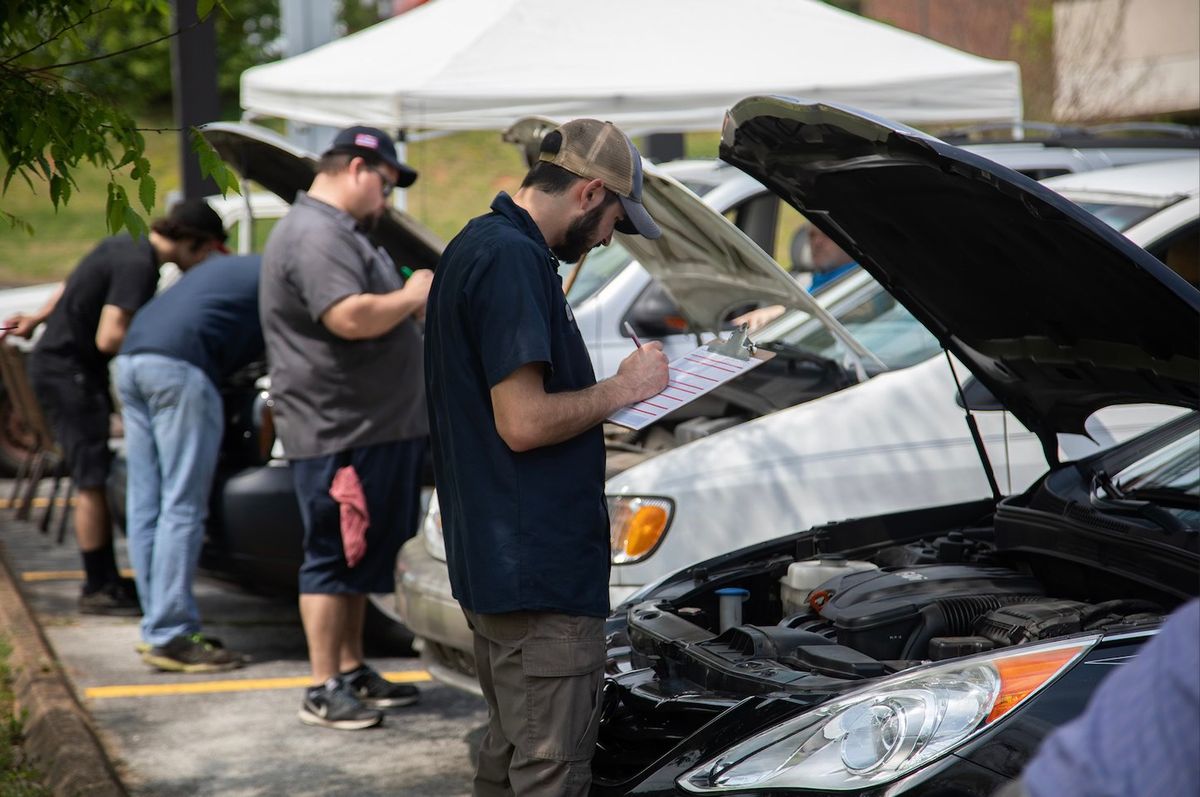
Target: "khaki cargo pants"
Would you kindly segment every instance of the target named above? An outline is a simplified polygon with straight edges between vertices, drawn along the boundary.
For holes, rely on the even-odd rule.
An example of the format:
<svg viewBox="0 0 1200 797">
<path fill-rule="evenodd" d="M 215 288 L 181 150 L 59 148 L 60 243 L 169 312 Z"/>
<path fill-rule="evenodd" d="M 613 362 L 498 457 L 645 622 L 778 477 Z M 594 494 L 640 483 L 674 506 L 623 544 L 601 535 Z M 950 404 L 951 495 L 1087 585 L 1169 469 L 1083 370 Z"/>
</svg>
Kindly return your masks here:
<svg viewBox="0 0 1200 797">
<path fill-rule="evenodd" d="M 535 612 L 482 615 L 463 610 L 474 633 L 474 649 L 480 685 L 489 707 L 489 724 L 481 745 L 479 761 L 473 784 L 474 797 L 584 797 L 591 785 L 591 762 L 599 721 L 605 652 L 602 618 Z"/>
</svg>

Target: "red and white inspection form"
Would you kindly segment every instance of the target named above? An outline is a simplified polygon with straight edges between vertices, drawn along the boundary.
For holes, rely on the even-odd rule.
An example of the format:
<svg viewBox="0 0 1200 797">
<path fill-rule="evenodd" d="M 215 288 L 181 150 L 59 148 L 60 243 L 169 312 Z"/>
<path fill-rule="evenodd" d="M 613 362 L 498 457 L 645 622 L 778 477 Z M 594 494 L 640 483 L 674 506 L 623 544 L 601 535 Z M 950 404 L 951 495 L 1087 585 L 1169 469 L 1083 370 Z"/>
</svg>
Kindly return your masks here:
<svg viewBox="0 0 1200 797">
<path fill-rule="evenodd" d="M 635 404 L 621 408 L 608 417 L 608 421 L 636 430 L 642 429 L 671 412 L 695 400 L 728 381 L 756 367 L 772 357 L 773 353 L 760 351 L 744 360 L 710 351 L 707 346 L 702 346 L 670 362 L 669 367 L 669 379 L 667 387 L 658 394 Z"/>
</svg>

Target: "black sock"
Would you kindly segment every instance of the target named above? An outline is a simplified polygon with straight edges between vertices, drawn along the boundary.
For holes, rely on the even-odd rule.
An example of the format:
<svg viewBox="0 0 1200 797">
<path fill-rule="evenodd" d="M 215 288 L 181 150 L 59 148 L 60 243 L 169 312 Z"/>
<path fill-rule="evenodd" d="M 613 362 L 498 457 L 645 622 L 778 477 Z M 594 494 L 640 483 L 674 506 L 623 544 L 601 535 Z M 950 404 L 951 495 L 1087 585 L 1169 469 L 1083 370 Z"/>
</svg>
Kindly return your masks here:
<svg viewBox="0 0 1200 797">
<path fill-rule="evenodd" d="M 81 552 L 84 566 L 86 580 L 83 592 L 92 593 L 106 586 L 114 581 L 119 577 L 116 565 L 115 555 L 111 541 L 97 550 Z"/>
</svg>

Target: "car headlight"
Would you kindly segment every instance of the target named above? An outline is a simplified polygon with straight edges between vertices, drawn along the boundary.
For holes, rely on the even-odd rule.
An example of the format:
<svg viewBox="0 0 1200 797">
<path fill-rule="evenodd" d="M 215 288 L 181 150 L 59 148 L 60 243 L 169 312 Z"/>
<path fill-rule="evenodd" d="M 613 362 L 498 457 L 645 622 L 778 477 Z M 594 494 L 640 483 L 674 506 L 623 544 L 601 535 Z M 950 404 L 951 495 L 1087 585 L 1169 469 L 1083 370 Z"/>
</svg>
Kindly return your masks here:
<svg viewBox="0 0 1200 797">
<path fill-rule="evenodd" d="M 626 564 L 638 561 L 649 555 L 657 546 L 665 535 L 670 523 L 673 512 L 673 501 L 665 498 L 639 496 L 607 496 L 610 524 L 611 560 L 613 564 Z"/>
<path fill-rule="evenodd" d="M 906 775 L 962 744 L 1052 682 L 1100 639 L 1095 635 L 1011 651 L 997 652 L 930 666 L 883 680 L 790 719 L 739 744 L 684 774 L 677 782 L 686 792 L 715 795 L 727 791 L 787 789 L 852 790 L 878 786 Z"/>
<path fill-rule="evenodd" d="M 421 527 L 421 533 L 425 549 L 430 556 L 439 561 L 446 562 L 446 555 L 438 495 L 435 489 L 430 498 L 426 512 Z"/>
</svg>

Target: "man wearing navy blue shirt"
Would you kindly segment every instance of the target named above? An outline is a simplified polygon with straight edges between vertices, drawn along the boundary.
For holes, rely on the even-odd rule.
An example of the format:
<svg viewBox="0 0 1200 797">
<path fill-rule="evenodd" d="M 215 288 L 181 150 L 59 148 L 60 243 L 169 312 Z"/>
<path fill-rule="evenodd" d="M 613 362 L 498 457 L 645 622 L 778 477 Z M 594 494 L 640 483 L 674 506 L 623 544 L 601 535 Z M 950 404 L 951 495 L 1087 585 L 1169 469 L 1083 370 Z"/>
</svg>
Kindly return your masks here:
<svg viewBox="0 0 1200 797">
<path fill-rule="evenodd" d="M 498 194 L 489 214 L 473 219 L 445 250 L 431 289 L 426 326 L 426 385 L 435 465 L 451 585 L 475 634 L 474 656 L 490 715 L 474 781 L 474 795 L 584 795 L 591 784 L 590 764 L 598 720 L 605 648 L 601 627 L 608 612 L 609 526 L 603 490 L 605 455 L 601 423 L 615 409 L 658 393 L 667 383 L 667 362 L 658 343 L 646 343 L 623 361 L 616 375 L 598 383 L 557 274 L 559 260 L 574 262 L 595 246 L 608 244 L 614 229 L 655 239 L 661 234 L 641 203 L 641 158 L 629 138 L 612 124 L 584 119 L 571 121 L 544 137 L 539 158 L 515 195 Z"/>
<path fill-rule="evenodd" d="M 122 403 L 127 465 L 127 533 L 143 614 L 141 628 L 143 661 L 158 669 L 185 672 L 214 672 L 240 667 L 241 657 L 201 633 L 200 618 L 192 587 L 198 562 L 224 424 L 223 402 L 217 388 L 230 376 L 263 355 L 264 345 L 258 311 L 260 259 L 259 255 L 218 257 L 189 269 L 175 285 L 146 304 L 133 319 L 117 359 L 117 384 Z"/>
</svg>

